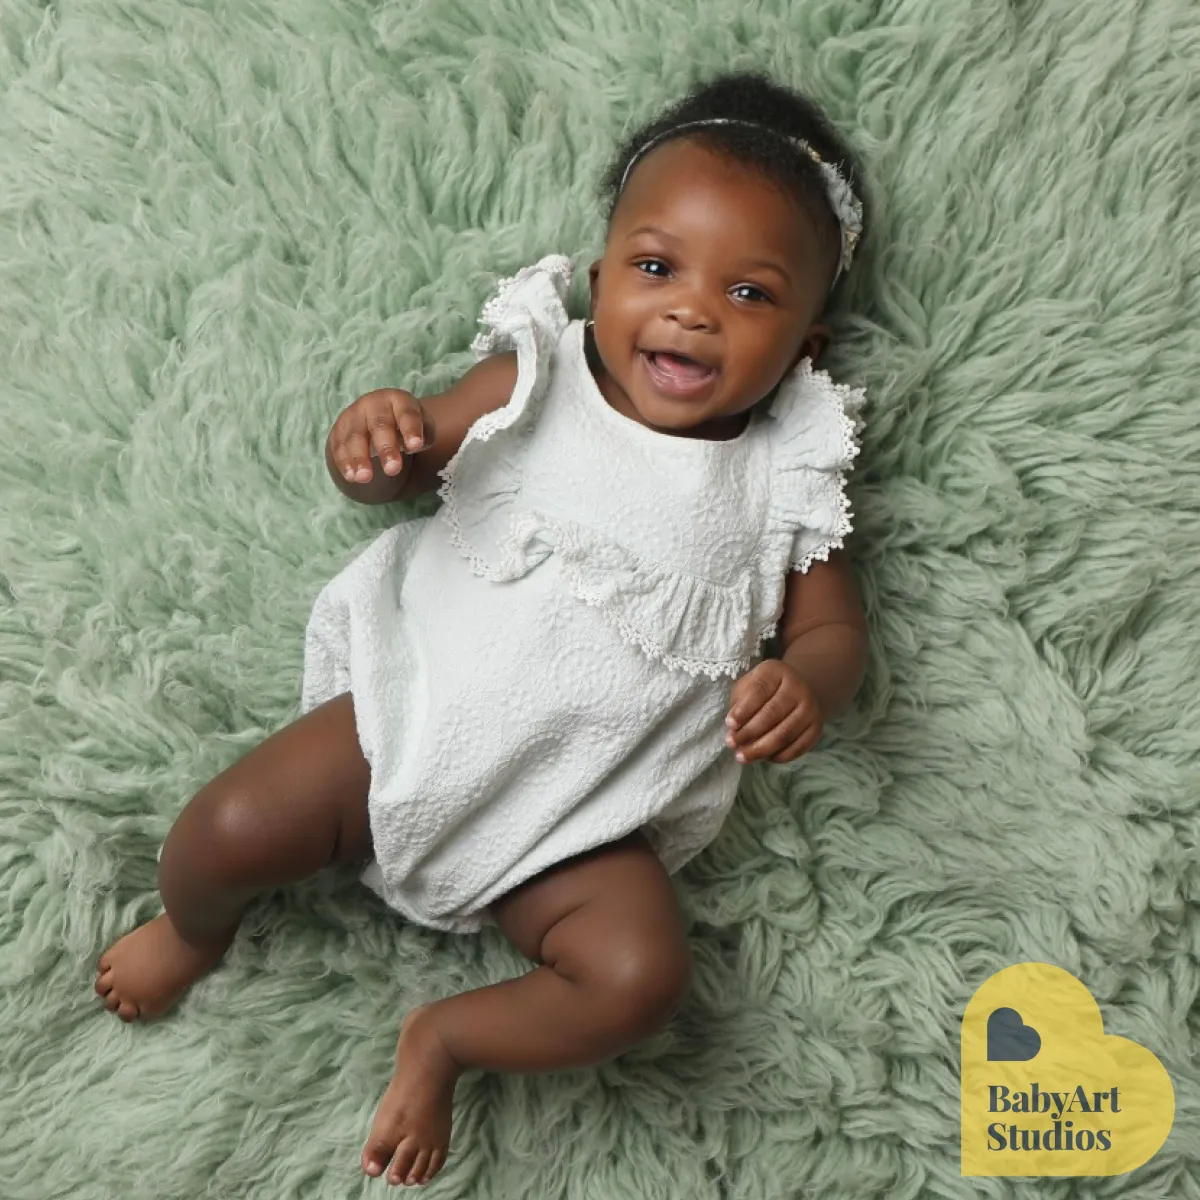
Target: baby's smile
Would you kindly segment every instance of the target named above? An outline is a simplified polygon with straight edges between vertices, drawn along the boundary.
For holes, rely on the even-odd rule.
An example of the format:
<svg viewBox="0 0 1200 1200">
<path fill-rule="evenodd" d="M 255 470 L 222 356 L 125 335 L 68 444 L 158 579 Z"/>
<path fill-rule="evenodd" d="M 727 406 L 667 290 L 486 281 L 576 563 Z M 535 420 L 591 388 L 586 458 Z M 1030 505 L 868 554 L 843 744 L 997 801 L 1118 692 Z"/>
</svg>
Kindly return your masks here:
<svg viewBox="0 0 1200 1200">
<path fill-rule="evenodd" d="M 665 352 L 650 352 L 640 350 L 639 357 L 653 386 L 665 395 L 676 398 L 696 396 L 707 391 L 716 381 L 720 373 L 717 368 L 705 365 L 693 359 Z"/>
</svg>

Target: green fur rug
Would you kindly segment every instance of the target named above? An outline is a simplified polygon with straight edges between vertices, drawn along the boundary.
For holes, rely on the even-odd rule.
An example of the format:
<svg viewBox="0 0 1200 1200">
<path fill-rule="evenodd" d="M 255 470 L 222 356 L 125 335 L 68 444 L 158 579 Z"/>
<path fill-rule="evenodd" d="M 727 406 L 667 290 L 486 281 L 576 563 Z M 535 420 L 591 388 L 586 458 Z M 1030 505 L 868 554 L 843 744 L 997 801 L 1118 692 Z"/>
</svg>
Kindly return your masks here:
<svg viewBox="0 0 1200 1200">
<path fill-rule="evenodd" d="M 5 0 L 0 9 L 0 829 L 0 1195 L 9 1200 L 169 1200 L 383 1196 L 358 1163 L 404 1013 L 417 1003 L 529 969 L 495 929 L 469 939 L 405 926 L 349 874 L 331 875 L 256 903 L 227 961 L 162 1022 L 126 1027 L 92 993 L 95 959 L 116 937 L 157 912 L 156 852 L 179 809 L 202 784 L 298 713 L 303 629 L 318 588 L 398 514 L 351 505 L 327 479 L 321 442 L 336 412 L 362 392 L 388 383 L 433 392 L 465 370 L 480 306 L 498 277 L 555 250 L 585 265 L 602 245 L 595 181 L 621 131 L 720 70 L 757 66 L 823 100 L 868 161 L 880 217 L 829 367 L 871 394 L 852 542 L 874 635 L 869 675 L 855 710 L 794 766 L 748 768 L 740 804 L 719 839 L 676 878 L 695 952 L 696 986 L 670 1029 L 610 1065 L 555 1075 L 463 1077 L 449 1164 L 424 1193 L 432 1197 L 642 1199 L 1199 1196 L 1200 1072 L 1196 1067 L 1200 800 L 1200 173 L 1200 10 L 1185 0 L 796 0 L 752 6 L 441 0 L 198 2 L 179 0 Z M 1071 970 L 1098 1000 L 1107 1029 L 1151 1048 L 1174 1079 L 1173 1134 L 1149 1164 L 1119 1178 L 977 1180 L 959 1177 L 959 1021 L 975 987 L 1006 965 L 1039 959 Z M 587 280 L 578 272 L 571 305 L 584 313 Z"/>
</svg>

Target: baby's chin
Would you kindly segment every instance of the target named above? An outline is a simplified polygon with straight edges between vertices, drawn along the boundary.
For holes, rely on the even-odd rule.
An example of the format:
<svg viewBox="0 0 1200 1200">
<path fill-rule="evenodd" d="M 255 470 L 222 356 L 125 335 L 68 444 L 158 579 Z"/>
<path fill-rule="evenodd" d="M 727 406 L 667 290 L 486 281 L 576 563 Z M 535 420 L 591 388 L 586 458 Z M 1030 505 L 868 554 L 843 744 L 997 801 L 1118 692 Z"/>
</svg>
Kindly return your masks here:
<svg viewBox="0 0 1200 1200">
<path fill-rule="evenodd" d="M 679 436 L 698 437 L 707 440 L 724 440 L 738 436 L 750 418 L 750 414 L 745 407 L 714 406 L 710 403 L 700 403 L 690 400 L 654 395 L 647 397 L 643 392 L 625 390 L 643 423 L 659 432 Z"/>
</svg>

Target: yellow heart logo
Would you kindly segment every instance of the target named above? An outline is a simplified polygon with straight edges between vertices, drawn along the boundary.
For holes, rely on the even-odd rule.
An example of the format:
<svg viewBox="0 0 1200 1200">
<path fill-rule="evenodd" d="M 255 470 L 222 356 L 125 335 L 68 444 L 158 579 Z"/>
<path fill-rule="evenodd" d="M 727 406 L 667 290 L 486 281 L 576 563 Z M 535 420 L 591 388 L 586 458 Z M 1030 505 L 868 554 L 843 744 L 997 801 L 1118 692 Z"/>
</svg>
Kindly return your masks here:
<svg viewBox="0 0 1200 1200">
<path fill-rule="evenodd" d="M 1126 1173 L 1149 1160 L 1164 1144 L 1173 1123 L 1175 1101 L 1171 1079 L 1157 1056 L 1132 1040 L 1104 1033 L 1101 1013 L 1087 988 L 1064 968 L 1031 961 L 1003 969 L 981 984 L 967 1005 L 961 1028 L 961 1174 L 965 1176 L 1094 1176 Z"/>
</svg>

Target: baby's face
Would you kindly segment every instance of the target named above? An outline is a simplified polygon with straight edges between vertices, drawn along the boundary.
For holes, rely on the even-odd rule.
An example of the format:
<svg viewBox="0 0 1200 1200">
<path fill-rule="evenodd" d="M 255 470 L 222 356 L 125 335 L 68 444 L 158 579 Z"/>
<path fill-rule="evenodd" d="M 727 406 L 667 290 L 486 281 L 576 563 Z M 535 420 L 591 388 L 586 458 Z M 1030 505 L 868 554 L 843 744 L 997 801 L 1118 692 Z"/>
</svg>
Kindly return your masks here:
<svg viewBox="0 0 1200 1200">
<path fill-rule="evenodd" d="M 826 222 L 751 172 L 734 167 L 687 139 L 673 139 L 649 153 L 635 168 L 619 201 L 603 256 L 589 268 L 595 343 L 603 368 L 596 380 L 614 407 L 654 428 L 690 436 L 734 437 L 746 422 L 743 413 L 764 397 L 803 356 L 816 357 L 830 333 L 819 321 L 838 257 L 837 230 L 831 215 Z M 653 352 L 673 350 L 711 368 L 709 373 L 683 370 L 671 375 Z"/>
</svg>

